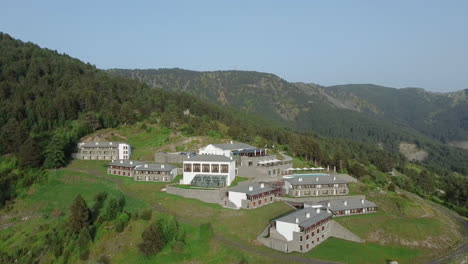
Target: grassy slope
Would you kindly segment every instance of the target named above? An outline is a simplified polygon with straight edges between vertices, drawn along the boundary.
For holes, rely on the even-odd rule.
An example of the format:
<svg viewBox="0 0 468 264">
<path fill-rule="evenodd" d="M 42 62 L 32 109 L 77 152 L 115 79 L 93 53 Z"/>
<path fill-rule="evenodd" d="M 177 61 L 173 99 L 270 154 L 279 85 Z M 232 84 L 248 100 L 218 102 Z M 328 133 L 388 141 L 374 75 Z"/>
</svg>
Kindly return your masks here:
<svg viewBox="0 0 468 264">
<path fill-rule="evenodd" d="M 132 222 L 123 233 L 108 232 L 100 235 L 98 240 L 94 242 L 91 252 L 91 260 L 105 254 L 111 256 L 112 263 L 196 262 L 211 263 L 236 262 L 245 259 L 251 263 L 277 262 L 282 254 L 258 244 L 255 239 L 271 220 L 289 212 L 291 208 L 281 203 L 276 203 L 254 210 L 232 210 L 216 205 L 164 193 L 160 191 L 166 184 L 158 183 L 135 182 L 130 178 L 106 175 L 106 161 L 75 161 L 65 168 L 51 173 L 48 185 L 34 187 L 19 200 L 10 214 L 26 212 L 34 218 L 42 213 L 48 215 L 53 209 L 58 208 L 67 213 L 72 199 L 80 192 L 89 203 L 96 193 L 104 190 L 116 195 L 125 195 L 127 199 L 126 210 L 130 211 L 147 206 L 152 206 L 158 214 L 167 213 L 177 216 L 187 234 L 187 244 L 181 252 L 168 248 L 158 256 L 147 258 L 140 255 L 136 247 L 140 240 L 140 234 L 149 222 L 138 220 Z M 372 215 L 339 218 L 338 221 L 360 236 L 370 241 L 364 244 L 358 244 L 333 238 L 307 254 L 295 254 L 299 256 L 351 263 L 383 263 L 387 259 L 397 259 L 402 263 L 420 263 L 426 261 L 433 254 L 439 254 L 445 250 L 441 243 L 449 244 L 458 239 L 456 231 L 448 230 L 454 225 L 451 220 L 439 213 L 426 202 L 413 196 L 392 194 L 380 194 L 363 185 L 356 185 L 356 192 L 365 194 L 379 205 L 383 211 Z M 122 128 L 112 131 L 128 138 L 131 144 L 135 144 L 135 151 L 132 158 L 149 159 L 155 149 L 165 148 L 168 143 L 176 147 L 194 143 L 179 135 L 171 135 L 161 130 L 135 128 Z M 0 248 L 12 248 L 17 243 L 22 243 L 41 236 L 40 226 L 57 220 L 51 218 L 37 217 L 32 221 L 10 220 L 18 225 L 0 231 Z M 211 223 L 215 236 L 211 237 L 198 227 L 206 223 Z M 247 246 L 250 250 L 246 250 L 220 240 L 222 238 Z M 423 242 L 434 237 L 443 237 L 443 242 Z M 335 254 L 338 249 L 349 254 Z M 144 144 L 146 139 L 153 140 L 152 144 Z M 259 255 L 251 252 L 251 250 L 263 252 Z M 59 221 L 65 221 L 63 215 Z"/>
</svg>

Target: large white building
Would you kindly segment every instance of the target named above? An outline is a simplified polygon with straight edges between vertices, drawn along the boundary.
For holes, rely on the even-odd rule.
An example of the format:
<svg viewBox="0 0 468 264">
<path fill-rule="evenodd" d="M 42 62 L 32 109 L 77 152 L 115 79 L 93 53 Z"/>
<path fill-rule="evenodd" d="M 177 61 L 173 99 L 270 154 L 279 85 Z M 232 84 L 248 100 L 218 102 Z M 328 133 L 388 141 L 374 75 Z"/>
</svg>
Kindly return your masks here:
<svg viewBox="0 0 468 264">
<path fill-rule="evenodd" d="M 236 177 L 236 172 L 235 161 L 232 157 L 228 157 L 223 155 L 198 155 L 196 156 L 188 156 L 186 160 L 183 163 L 183 179 L 181 180 L 181 184 L 189 184 L 193 186 L 204 187 L 215 187 L 219 188 L 229 186 Z"/>
<path fill-rule="evenodd" d="M 265 149 L 260 149 L 255 147 L 248 144 L 235 142 L 231 141 L 230 143 L 220 144 L 210 144 L 198 150 L 200 155 L 223 155 L 227 157 L 238 156 L 250 156 L 254 157 L 259 156 L 265 156 L 267 152 Z"/>
</svg>

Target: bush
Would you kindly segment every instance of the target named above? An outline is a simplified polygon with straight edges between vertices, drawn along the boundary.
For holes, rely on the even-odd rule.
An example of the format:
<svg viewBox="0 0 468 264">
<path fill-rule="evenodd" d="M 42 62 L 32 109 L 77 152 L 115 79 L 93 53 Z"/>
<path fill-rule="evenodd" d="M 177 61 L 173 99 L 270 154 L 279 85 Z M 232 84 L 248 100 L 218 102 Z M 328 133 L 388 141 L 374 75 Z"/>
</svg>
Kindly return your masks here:
<svg viewBox="0 0 468 264">
<path fill-rule="evenodd" d="M 152 210 L 150 209 L 146 209 L 142 211 L 139 215 L 140 218 L 144 220 L 150 220 L 152 216 Z"/>
<path fill-rule="evenodd" d="M 161 251 L 163 247 L 164 247 L 166 243 L 163 236 L 162 231 L 159 225 L 155 222 L 153 222 L 142 234 L 142 236 L 143 242 L 138 245 L 139 250 L 145 255 L 147 256 L 155 254 Z"/>
<path fill-rule="evenodd" d="M 116 221 L 115 230 L 118 232 L 123 232 L 123 231 L 128 223 L 130 219 L 130 215 L 127 213 L 122 213 L 117 217 Z"/>
</svg>

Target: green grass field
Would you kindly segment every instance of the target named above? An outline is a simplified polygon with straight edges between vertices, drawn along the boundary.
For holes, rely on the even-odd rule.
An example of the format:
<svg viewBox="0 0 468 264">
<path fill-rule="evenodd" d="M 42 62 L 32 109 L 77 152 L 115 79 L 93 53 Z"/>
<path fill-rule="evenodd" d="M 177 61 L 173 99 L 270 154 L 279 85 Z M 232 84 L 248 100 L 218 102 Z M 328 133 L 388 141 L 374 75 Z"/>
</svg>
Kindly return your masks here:
<svg viewBox="0 0 468 264">
<path fill-rule="evenodd" d="M 316 248 L 306 253 L 306 255 L 314 258 L 339 262 L 353 264 L 375 264 L 380 263 L 384 264 L 388 260 L 396 260 L 401 264 L 408 264 L 415 263 L 415 260 L 421 255 L 420 251 L 408 248 L 402 247 L 384 246 L 372 243 L 356 243 L 334 238 L 329 238 Z"/>
<path fill-rule="evenodd" d="M 112 195 L 124 195 L 127 201 L 125 210 L 132 211 L 151 206 L 156 209 L 155 214 L 171 214 L 178 218 L 187 236 L 186 244 L 181 247 L 169 247 L 155 257 L 145 257 L 140 254 L 136 246 L 141 240 L 141 233 L 150 222 L 141 220 L 132 221 L 123 233 L 105 232 L 99 235 L 99 239 L 93 243 L 91 250 L 91 259 L 96 259 L 102 255 L 111 255 L 112 263 L 169 263 L 173 262 L 186 263 L 238 263 L 245 260 L 249 263 L 278 263 L 277 254 L 283 254 L 258 244 L 255 237 L 274 219 L 293 210 L 285 204 L 278 202 L 253 210 L 233 210 L 224 208 L 216 204 L 210 204 L 161 192 L 166 183 L 136 182 L 131 178 L 106 174 L 106 161 L 74 161 L 64 169 L 50 172 L 48 184 L 35 186 L 21 197 L 10 214 L 17 212 L 29 212 L 33 215 L 43 214 L 29 221 L 22 221 L 20 217 L 10 220 L 17 225 L 0 231 L 0 247 L 7 249 L 32 240 L 42 243 L 44 231 L 40 229 L 53 224 L 58 220 L 49 215 L 55 209 L 61 209 L 65 214 L 57 221 L 65 221 L 71 201 L 78 193 L 82 195 L 91 207 L 93 198 L 99 191 L 105 191 Z M 377 203 L 382 211 L 374 214 L 335 218 L 339 222 L 369 242 L 361 244 L 331 238 L 315 249 L 306 254 L 295 253 L 292 255 L 349 263 L 384 263 L 388 259 L 395 259 L 402 263 L 422 263 L 432 255 L 441 253 L 440 249 L 431 249 L 421 243 L 410 247 L 401 245 L 398 241 L 420 242 L 431 237 L 444 237 L 444 243 L 451 242 L 450 222 L 425 202 L 403 194 L 388 193 L 383 194 L 364 186 L 357 185 L 356 190 L 365 193 L 369 199 Z M 213 234 L 265 253 L 260 255 L 216 240 Z M 211 225 L 212 235 L 207 234 L 207 230 L 201 230 L 200 226 L 207 223 Z M 160 212 L 161 207 L 165 212 Z"/>
</svg>

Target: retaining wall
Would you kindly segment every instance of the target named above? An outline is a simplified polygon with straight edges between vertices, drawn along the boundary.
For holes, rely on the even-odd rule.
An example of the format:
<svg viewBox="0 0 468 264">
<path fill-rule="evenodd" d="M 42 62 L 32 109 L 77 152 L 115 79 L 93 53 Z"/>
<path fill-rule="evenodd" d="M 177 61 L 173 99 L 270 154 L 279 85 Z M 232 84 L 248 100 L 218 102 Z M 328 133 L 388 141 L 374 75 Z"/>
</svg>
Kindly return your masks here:
<svg viewBox="0 0 468 264">
<path fill-rule="evenodd" d="M 330 224 L 330 232 L 329 236 L 331 236 L 342 239 L 360 243 L 364 243 L 365 241 L 347 229 L 337 222 L 331 219 Z"/>
<path fill-rule="evenodd" d="M 209 203 L 221 204 L 222 202 L 222 198 L 224 195 L 225 190 L 223 189 L 207 190 L 187 189 L 179 188 L 170 185 L 166 186 L 166 193 L 177 195 L 180 196 L 187 198 L 197 199 L 204 202 Z"/>
</svg>

